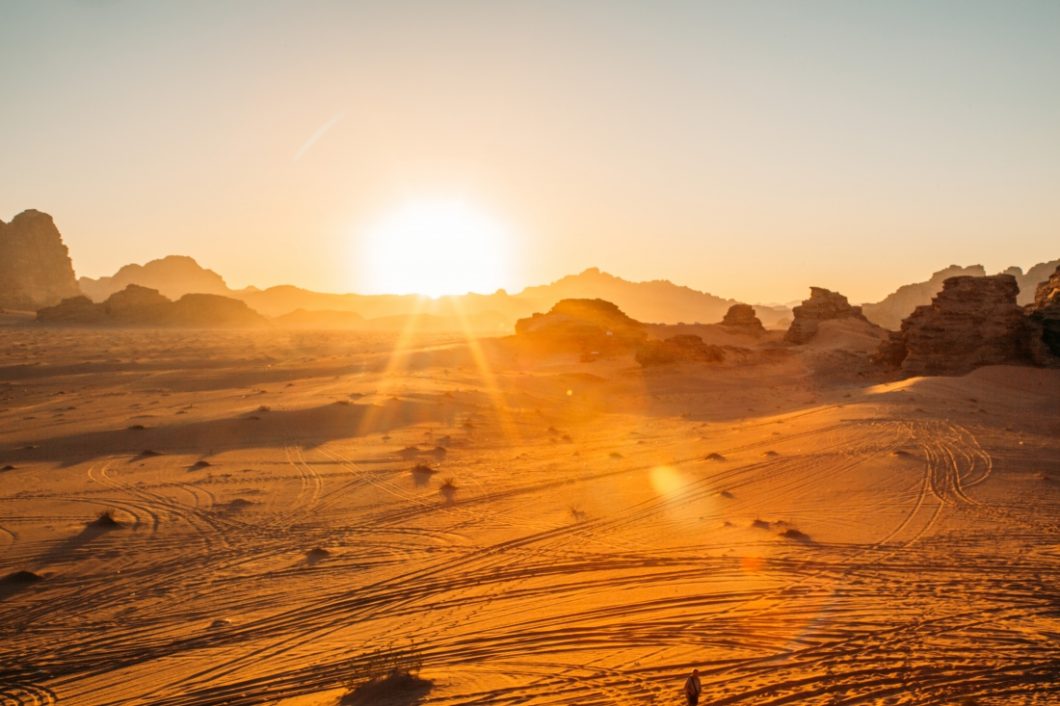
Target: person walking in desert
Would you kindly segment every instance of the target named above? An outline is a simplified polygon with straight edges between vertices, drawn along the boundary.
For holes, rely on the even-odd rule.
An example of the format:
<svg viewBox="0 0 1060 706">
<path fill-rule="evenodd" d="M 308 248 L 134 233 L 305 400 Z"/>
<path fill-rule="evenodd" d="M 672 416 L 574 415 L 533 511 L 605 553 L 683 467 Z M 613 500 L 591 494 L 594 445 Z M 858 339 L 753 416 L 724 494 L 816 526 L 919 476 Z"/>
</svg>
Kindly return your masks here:
<svg viewBox="0 0 1060 706">
<path fill-rule="evenodd" d="M 698 669 L 693 669 L 692 673 L 686 680 L 684 686 L 684 692 L 688 706 L 697 706 L 702 689 Z"/>
</svg>

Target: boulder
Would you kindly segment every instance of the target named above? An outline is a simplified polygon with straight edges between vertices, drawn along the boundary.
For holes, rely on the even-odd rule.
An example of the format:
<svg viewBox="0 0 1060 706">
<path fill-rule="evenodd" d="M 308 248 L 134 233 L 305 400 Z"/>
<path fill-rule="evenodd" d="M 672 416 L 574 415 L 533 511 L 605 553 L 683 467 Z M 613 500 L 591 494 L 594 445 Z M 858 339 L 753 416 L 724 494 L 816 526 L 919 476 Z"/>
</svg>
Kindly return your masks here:
<svg viewBox="0 0 1060 706">
<path fill-rule="evenodd" d="M 14 217 L 10 223 L 0 222 L 0 308 L 36 311 L 43 307 L 54 305 L 66 298 L 74 297 L 80 294 L 67 248 L 50 215 L 34 210 L 26 210 Z"/>
<path fill-rule="evenodd" d="M 850 305 L 846 297 L 838 293 L 820 287 L 811 287 L 811 296 L 793 309 L 793 320 L 785 336 L 785 341 L 795 344 L 804 344 L 811 340 L 816 333 L 819 325 L 822 321 L 852 318 L 867 321 L 861 311 L 860 307 Z"/>
<path fill-rule="evenodd" d="M 765 328 L 756 314 L 754 307 L 746 304 L 734 304 L 729 308 L 724 317 L 721 324 L 731 330 L 738 332 L 748 333 L 757 335 L 765 332 Z"/>
<path fill-rule="evenodd" d="M 912 375 L 963 374 L 979 366 L 1027 361 L 1027 327 L 1023 313 L 1017 303 L 1018 285 L 1013 275 L 961 276 L 946 279 L 942 289 L 929 305 L 920 306 L 902 322 L 900 331 L 881 345 L 879 359 L 900 367 L 906 373 Z"/>
</svg>

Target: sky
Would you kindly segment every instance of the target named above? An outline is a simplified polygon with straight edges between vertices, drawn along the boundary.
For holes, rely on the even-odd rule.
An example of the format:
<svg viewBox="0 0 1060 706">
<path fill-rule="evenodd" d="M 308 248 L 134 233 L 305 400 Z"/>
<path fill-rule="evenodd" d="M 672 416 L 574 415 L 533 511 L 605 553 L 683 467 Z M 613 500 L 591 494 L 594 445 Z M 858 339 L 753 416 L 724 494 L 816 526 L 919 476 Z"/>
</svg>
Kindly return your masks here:
<svg viewBox="0 0 1060 706">
<path fill-rule="evenodd" d="M 458 203 L 504 241 L 497 271 L 455 273 L 472 288 L 497 281 L 512 291 L 594 266 L 632 280 L 664 279 L 746 302 L 785 302 L 803 298 L 811 284 L 838 290 L 854 301 L 871 301 L 949 264 L 983 264 L 990 271 L 1060 258 L 1060 2 L 997 1 L 559 2 L 313 2 L 0 1 L 0 220 L 33 207 L 54 215 L 80 276 L 110 275 L 122 265 L 172 254 L 190 254 L 237 286 L 291 283 L 322 291 L 373 291 L 408 280 L 375 276 L 385 265 L 366 244 L 390 236 L 379 227 L 420 204 Z M 438 253 L 403 242 L 397 251 Z"/>
</svg>

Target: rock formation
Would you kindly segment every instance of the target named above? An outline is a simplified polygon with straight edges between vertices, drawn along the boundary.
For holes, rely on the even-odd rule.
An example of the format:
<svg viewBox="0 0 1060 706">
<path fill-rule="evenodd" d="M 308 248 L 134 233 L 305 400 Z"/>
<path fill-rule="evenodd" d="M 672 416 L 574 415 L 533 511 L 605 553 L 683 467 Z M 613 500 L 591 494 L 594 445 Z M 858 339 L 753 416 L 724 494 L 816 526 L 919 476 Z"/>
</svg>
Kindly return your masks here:
<svg viewBox="0 0 1060 706">
<path fill-rule="evenodd" d="M 638 348 L 635 355 L 637 362 L 644 367 L 651 367 L 670 364 L 691 362 L 702 363 L 711 363 L 722 362 L 725 358 L 724 350 L 719 346 L 707 344 L 699 336 L 691 335 L 678 335 L 662 340 L 651 340 L 643 342 Z"/>
<path fill-rule="evenodd" d="M 518 320 L 515 327 L 517 336 L 524 340 L 548 344 L 564 349 L 576 348 L 586 352 L 599 352 L 632 346 L 647 338 L 646 326 L 623 313 L 615 304 L 601 299 L 566 299 L 559 302 L 546 314 L 537 313 L 528 318 Z"/>
<path fill-rule="evenodd" d="M 754 307 L 746 304 L 734 304 L 728 310 L 723 318 L 721 324 L 730 329 L 737 332 L 743 332 L 757 335 L 765 332 L 765 328 L 757 316 Z"/>
<path fill-rule="evenodd" d="M 816 333 L 821 321 L 852 318 L 866 321 L 860 307 L 851 306 L 846 297 L 842 295 L 823 288 L 811 287 L 811 296 L 793 309 L 793 320 L 785 336 L 785 341 L 796 344 L 803 344 L 811 340 Z"/>
<path fill-rule="evenodd" d="M 113 294 L 122 290 L 131 284 L 156 290 L 165 297 L 176 299 L 188 293 L 202 293 L 229 296 L 233 293 L 219 274 L 201 266 L 192 257 L 173 255 L 150 261 L 143 265 L 133 264 L 123 266 L 112 276 L 95 279 L 84 276 L 77 281 L 82 292 L 94 301 L 103 301 Z"/>
<path fill-rule="evenodd" d="M 10 223 L 0 222 L 0 308 L 35 310 L 55 304 L 64 298 L 76 296 L 79 292 L 68 251 L 51 217 L 47 214 L 34 210 L 26 210 L 14 217 Z"/>
<path fill-rule="evenodd" d="M 987 276 L 985 269 L 980 265 L 965 267 L 952 265 L 947 268 L 934 273 L 928 281 L 904 285 L 878 303 L 867 303 L 862 305 L 863 312 L 869 321 L 894 331 L 899 328 L 903 319 L 909 316 L 916 307 L 929 304 L 934 296 L 940 292 L 946 279 L 958 276 L 971 276 L 980 277 Z M 1017 298 L 1017 304 L 1024 305 L 1033 302 L 1036 286 L 1048 277 L 1060 264 L 1060 259 L 1033 265 L 1025 274 L 1020 267 L 1009 267 L 1001 273 L 1014 276 L 1020 291 Z"/>
<path fill-rule="evenodd" d="M 1016 279 L 1020 292 L 1017 298 L 1017 303 L 1022 306 L 1032 304 L 1035 300 L 1037 287 L 1048 278 L 1060 265 L 1060 259 L 1035 264 L 1024 273 L 1020 267 L 1012 266 L 1003 271 L 1003 274 L 1012 274 Z"/>
<path fill-rule="evenodd" d="M 1057 365 L 1060 361 L 1060 266 L 1059 264 L 1049 279 L 1040 283 L 1036 289 L 1034 300 L 1026 309 L 1030 326 L 1028 346 L 1030 354 L 1034 362 L 1040 365 Z"/>
<path fill-rule="evenodd" d="M 963 374 L 979 366 L 1028 360 L 1027 345 L 1027 325 L 1022 311 L 1017 304 L 1018 284 L 1012 275 L 995 275 L 982 277 L 960 276 L 946 279 L 942 290 L 929 305 L 921 306 L 902 322 L 901 329 L 881 346 L 879 358 L 912 375 L 939 374 Z"/>
<path fill-rule="evenodd" d="M 862 310 L 868 320 L 882 327 L 895 331 L 900 328 L 902 320 L 908 316 L 919 306 L 929 304 L 934 296 L 940 291 L 946 279 L 958 276 L 986 276 L 986 271 L 980 264 L 967 267 L 953 265 L 936 272 L 927 281 L 903 285 L 879 302 L 862 304 Z"/>
<path fill-rule="evenodd" d="M 130 284 L 123 290 L 112 295 L 104 303 L 94 303 L 83 295 L 66 299 L 57 305 L 39 310 L 36 317 L 39 322 L 54 325 L 149 327 L 186 327 L 190 328 L 255 327 L 264 325 L 267 321 L 241 301 L 213 294 L 187 294 L 175 302 L 163 296 L 155 290 Z"/>
</svg>

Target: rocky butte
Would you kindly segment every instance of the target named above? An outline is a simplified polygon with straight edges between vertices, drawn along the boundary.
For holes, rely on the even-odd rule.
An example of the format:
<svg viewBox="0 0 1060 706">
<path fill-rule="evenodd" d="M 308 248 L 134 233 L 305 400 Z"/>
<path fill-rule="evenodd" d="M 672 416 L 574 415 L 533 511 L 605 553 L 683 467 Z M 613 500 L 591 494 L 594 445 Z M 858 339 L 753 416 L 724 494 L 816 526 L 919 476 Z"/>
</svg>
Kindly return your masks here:
<svg viewBox="0 0 1060 706">
<path fill-rule="evenodd" d="M 920 306 L 902 322 L 900 331 L 881 345 L 880 358 L 911 375 L 963 374 L 979 366 L 1028 361 L 1027 341 L 1028 329 L 1024 313 L 1017 303 L 1018 285 L 1013 275 L 996 275 L 984 277 L 960 276 L 946 279 L 942 289 L 929 305 Z"/>
<path fill-rule="evenodd" d="M 728 310 L 723 318 L 721 325 L 734 332 L 746 333 L 754 335 L 760 335 L 765 333 L 765 329 L 761 321 L 757 316 L 753 306 L 746 304 L 734 304 Z"/>
<path fill-rule="evenodd" d="M 65 298 L 78 295 L 79 291 L 69 253 L 51 217 L 47 214 L 30 209 L 15 216 L 10 223 L 0 222 L 0 308 L 34 310 L 57 303 Z"/>
<path fill-rule="evenodd" d="M 824 321 L 851 318 L 867 322 L 860 307 L 850 305 L 846 297 L 838 293 L 819 287 L 811 287 L 811 297 L 792 309 L 793 320 L 785 336 L 785 341 L 796 344 L 803 344 L 809 342 L 817 332 L 819 324 Z"/>
</svg>

